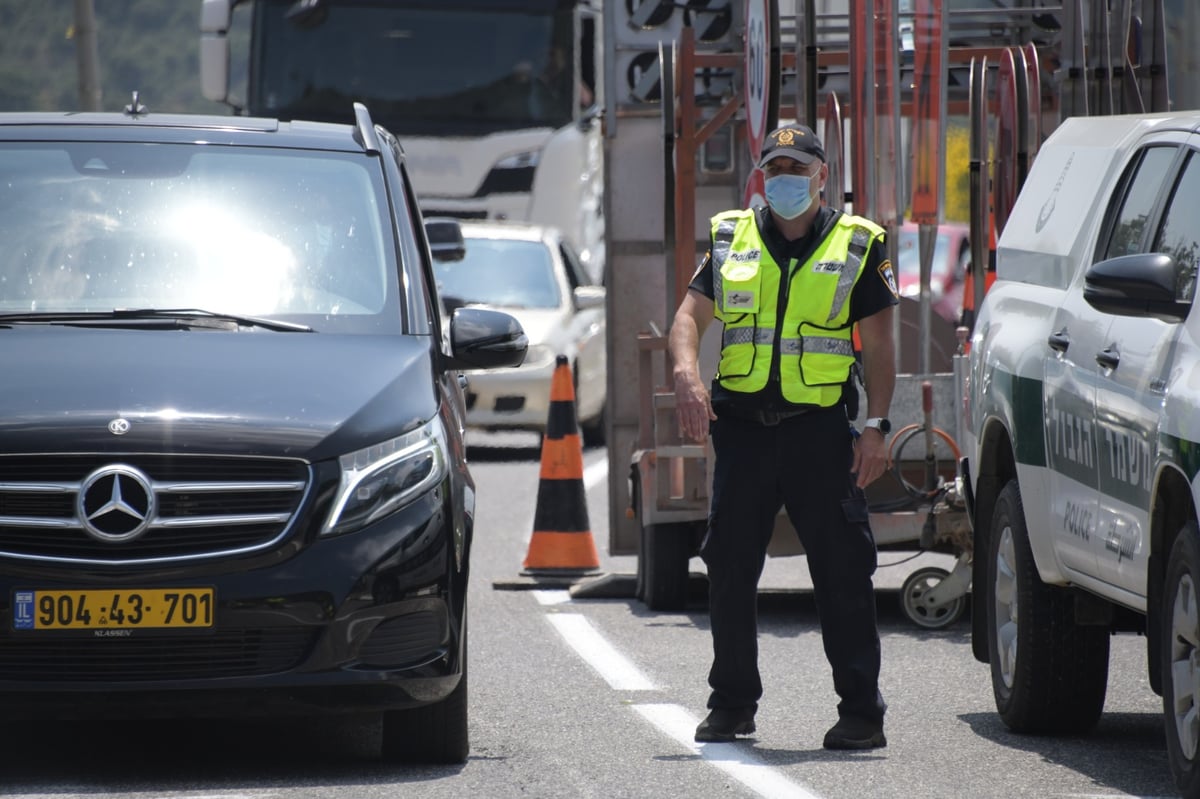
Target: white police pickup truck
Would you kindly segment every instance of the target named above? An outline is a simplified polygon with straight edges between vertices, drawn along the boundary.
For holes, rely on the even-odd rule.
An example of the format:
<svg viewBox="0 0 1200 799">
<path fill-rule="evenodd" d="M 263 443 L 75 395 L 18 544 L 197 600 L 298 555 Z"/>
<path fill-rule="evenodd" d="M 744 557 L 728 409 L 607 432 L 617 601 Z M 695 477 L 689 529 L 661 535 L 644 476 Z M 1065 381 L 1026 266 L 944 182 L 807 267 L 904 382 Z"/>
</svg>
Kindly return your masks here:
<svg viewBox="0 0 1200 799">
<path fill-rule="evenodd" d="M 1192 313 L 1200 248 L 1200 113 L 1077 118 L 1062 123 L 1041 148 L 998 244 L 997 280 L 986 296 L 973 331 L 964 401 L 967 432 L 960 469 L 974 526 L 973 653 L 990 665 L 997 709 L 1009 728 L 1024 732 L 1080 732 L 1096 724 L 1104 705 L 1111 633 L 1138 632 L 1146 634 L 1150 686 L 1162 696 L 1171 771 L 1183 796 L 1200 796 L 1200 432 L 1200 312 Z"/>
</svg>

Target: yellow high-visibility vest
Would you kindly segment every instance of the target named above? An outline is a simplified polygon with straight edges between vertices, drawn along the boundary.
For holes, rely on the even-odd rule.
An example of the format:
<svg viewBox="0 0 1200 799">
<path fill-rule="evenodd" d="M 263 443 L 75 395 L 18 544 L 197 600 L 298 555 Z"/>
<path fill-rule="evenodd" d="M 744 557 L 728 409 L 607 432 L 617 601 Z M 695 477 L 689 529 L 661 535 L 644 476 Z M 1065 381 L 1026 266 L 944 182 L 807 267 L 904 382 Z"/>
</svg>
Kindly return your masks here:
<svg viewBox="0 0 1200 799">
<path fill-rule="evenodd" d="M 712 219 L 714 297 L 716 317 L 725 324 L 717 380 L 730 392 L 759 393 L 767 385 L 774 348 L 779 347 L 780 379 L 783 398 L 792 403 L 829 407 L 839 402 L 854 359 L 849 298 L 860 275 L 870 243 L 885 233 L 881 227 L 866 219 L 846 214 L 840 215 L 833 229 L 803 266 L 793 260 L 786 271 L 789 282 L 787 305 L 779 319 L 780 278 L 785 273 L 770 255 L 757 228 L 753 210 L 738 210 L 721 213 Z"/>
</svg>

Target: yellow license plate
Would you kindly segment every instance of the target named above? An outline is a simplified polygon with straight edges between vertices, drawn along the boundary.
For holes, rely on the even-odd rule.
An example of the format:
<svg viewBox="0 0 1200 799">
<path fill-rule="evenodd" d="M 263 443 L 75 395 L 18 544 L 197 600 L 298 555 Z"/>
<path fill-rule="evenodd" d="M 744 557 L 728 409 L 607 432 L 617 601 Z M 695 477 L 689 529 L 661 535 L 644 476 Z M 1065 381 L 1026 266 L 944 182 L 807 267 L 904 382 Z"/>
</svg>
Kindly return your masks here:
<svg viewBox="0 0 1200 799">
<path fill-rule="evenodd" d="M 15 630 L 88 630 L 111 629 L 198 628 L 213 627 L 215 610 L 214 590 L 210 588 L 172 588 L 165 589 L 18 590 L 14 592 L 13 623 Z"/>
</svg>

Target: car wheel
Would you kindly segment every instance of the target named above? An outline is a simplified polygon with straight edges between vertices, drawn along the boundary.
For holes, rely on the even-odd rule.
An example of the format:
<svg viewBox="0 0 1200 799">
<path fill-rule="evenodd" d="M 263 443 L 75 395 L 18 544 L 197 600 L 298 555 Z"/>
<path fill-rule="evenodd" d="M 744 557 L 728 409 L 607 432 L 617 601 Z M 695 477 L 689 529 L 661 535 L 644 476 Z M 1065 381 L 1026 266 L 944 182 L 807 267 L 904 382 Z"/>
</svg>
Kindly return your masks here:
<svg viewBox="0 0 1200 799">
<path fill-rule="evenodd" d="M 685 609 L 688 600 L 689 574 L 688 566 L 692 551 L 690 525 L 678 523 L 649 524 L 642 528 L 638 566 L 637 582 L 640 587 L 640 597 L 650 610 L 677 611 Z"/>
<path fill-rule="evenodd" d="M 1169 763 L 1178 788 L 1183 796 L 1200 796 L 1200 766 L 1197 761 L 1200 750 L 1200 620 L 1198 597 L 1200 590 L 1200 531 L 1193 522 L 1186 525 L 1176 538 L 1169 557 L 1164 590 L 1161 643 L 1162 649 L 1162 692 Z"/>
<path fill-rule="evenodd" d="M 997 498 L 989 541 L 986 601 L 990 664 L 996 706 L 1004 723 L 1015 732 L 1082 732 L 1094 726 L 1102 711 L 1106 693 L 1109 656 L 1109 633 L 1106 627 L 1075 624 L 1073 597 L 1067 590 L 1041 582 L 1032 553 L 1018 482 L 1010 480 Z"/>
<path fill-rule="evenodd" d="M 581 423 L 582 444 L 586 447 L 603 447 L 606 443 L 607 401 L 597 416 L 587 423 Z"/>
<path fill-rule="evenodd" d="M 410 764 L 460 764 L 466 762 L 469 752 L 468 729 L 468 673 L 466 651 L 466 632 L 463 641 L 461 678 L 457 686 L 445 699 L 432 704 L 409 709 L 385 711 L 383 715 L 381 758 L 384 762 Z"/>
</svg>

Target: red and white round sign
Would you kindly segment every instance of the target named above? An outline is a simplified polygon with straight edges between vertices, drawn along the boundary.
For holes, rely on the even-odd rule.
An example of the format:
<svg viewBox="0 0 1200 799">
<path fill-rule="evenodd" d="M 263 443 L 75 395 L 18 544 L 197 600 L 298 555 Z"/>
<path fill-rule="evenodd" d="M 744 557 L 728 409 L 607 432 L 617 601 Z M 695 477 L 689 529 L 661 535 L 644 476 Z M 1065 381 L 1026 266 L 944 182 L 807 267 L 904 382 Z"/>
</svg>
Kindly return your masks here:
<svg viewBox="0 0 1200 799">
<path fill-rule="evenodd" d="M 746 0 L 745 64 L 744 69 L 744 91 L 748 138 L 751 159 L 757 163 L 767 132 L 770 83 L 770 60 L 769 43 L 771 39 L 770 18 L 768 11 L 768 0 Z"/>
<path fill-rule="evenodd" d="M 766 205 L 765 192 L 765 176 L 761 168 L 755 167 L 749 174 L 746 184 L 743 197 L 743 208 L 751 208 Z"/>
</svg>

